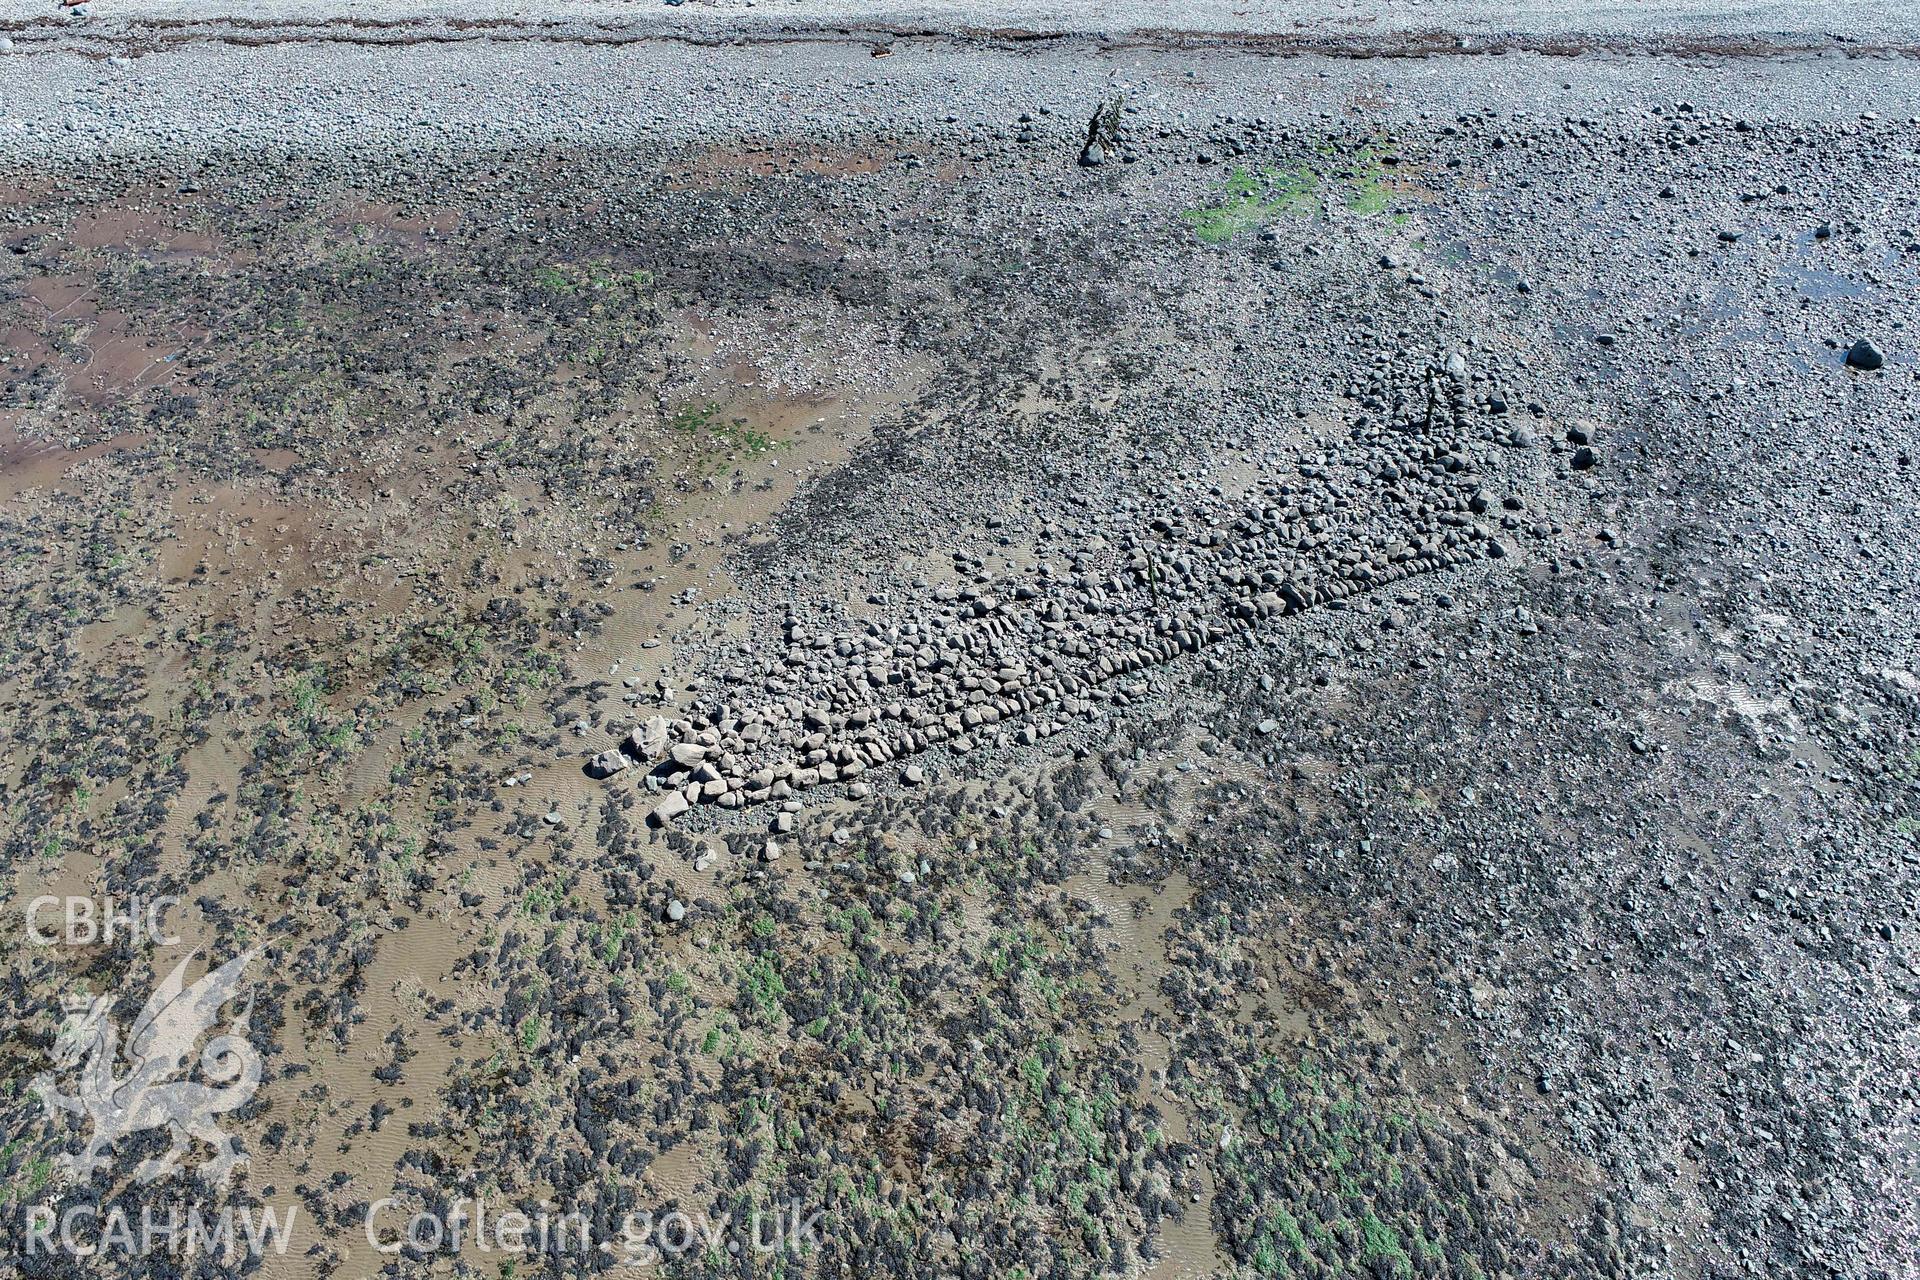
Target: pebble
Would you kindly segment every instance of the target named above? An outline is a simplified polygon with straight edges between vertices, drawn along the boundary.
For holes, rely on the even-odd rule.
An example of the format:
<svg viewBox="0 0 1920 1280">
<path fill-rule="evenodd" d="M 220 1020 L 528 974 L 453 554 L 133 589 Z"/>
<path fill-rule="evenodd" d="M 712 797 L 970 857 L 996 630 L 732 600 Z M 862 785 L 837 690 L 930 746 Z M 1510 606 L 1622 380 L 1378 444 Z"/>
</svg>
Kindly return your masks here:
<svg viewBox="0 0 1920 1280">
<path fill-rule="evenodd" d="M 1884 365 L 1884 355 L 1869 339 L 1861 338 L 1854 343 L 1848 351 L 1844 361 L 1848 366 L 1865 371 L 1879 370 Z"/>
<path fill-rule="evenodd" d="M 667 793 L 654 807 L 649 816 L 659 826 L 687 812 L 690 807 L 690 802 L 682 791 L 676 790 Z"/>
<path fill-rule="evenodd" d="M 602 779 L 610 777 L 627 769 L 632 763 L 631 759 L 623 752 L 616 749 L 609 749 L 594 755 L 589 763 L 588 772 L 590 776 Z M 507 779 L 507 785 L 514 785 L 514 779 Z"/>
</svg>

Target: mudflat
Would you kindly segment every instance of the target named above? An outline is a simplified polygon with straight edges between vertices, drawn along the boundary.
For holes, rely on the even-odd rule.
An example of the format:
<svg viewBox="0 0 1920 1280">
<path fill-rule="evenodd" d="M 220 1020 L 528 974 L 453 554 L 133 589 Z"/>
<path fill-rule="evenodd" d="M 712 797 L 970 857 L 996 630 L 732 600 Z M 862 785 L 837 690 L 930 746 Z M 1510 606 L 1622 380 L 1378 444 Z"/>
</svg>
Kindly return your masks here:
<svg viewBox="0 0 1920 1280">
<path fill-rule="evenodd" d="M 1920 855 L 1920 36 L 1876 6 L 1388 7 L 822 6 L 91 3 L 0 18 L 0 947 L 7 980 L 0 1231 L 23 1276 L 325 1276 L 1526 1277 L 1914 1275 Z M 226 1241 L 141 1231 L 172 1214 L 239 1215 Z"/>
</svg>

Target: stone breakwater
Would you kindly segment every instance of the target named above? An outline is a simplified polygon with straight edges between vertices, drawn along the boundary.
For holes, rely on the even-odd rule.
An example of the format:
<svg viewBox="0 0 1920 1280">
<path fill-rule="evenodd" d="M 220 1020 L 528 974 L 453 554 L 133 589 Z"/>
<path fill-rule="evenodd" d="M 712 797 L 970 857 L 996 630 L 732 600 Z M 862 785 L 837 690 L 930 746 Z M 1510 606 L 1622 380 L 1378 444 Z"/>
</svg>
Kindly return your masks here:
<svg viewBox="0 0 1920 1280">
<path fill-rule="evenodd" d="M 953 555 L 960 584 L 933 589 L 928 602 L 852 631 L 828 632 L 789 612 L 783 623 L 784 653 L 721 672 L 720 692 L 678 716 L 651 715 L 586 765 L 595 777 L 637 776 L 658 796 L 649 817 L 662 825 L 705 803 L 728 808 L 788 800 L 812 787 L 855 782 L 870 771 L 896 764 L 906 786 L 925 781 L 919 766 L 901 763 L 938 745 L 963 754 L 984 743 L 1030 745 L 1127 696 L 1115 686 L 1130 675 L 1251 631 L 1262 623 L 1388 586 L 1414 575 L 1508 554 L 1493 522 L 1524 503 L 1495 493 L 1487 463 L 1499 451 L 1531 448 L 1531 429 L 1515 422 L 1502 395 L 1470 376 L 1462 356 L 1410 376 L 1384 357 L 1348 391 L 1361 406 L 1344 440 L 1326 454 L 1298 460 L 1287 478 L 1263 478 L 1235 493 L 1218 484 L 1140 484 L 1140 496 L 1103 525 L 1113 533 L 1078 537 L 1049 524 L 1038 550 L 1058 561 L 995 577 L 963 552 Z M 790 827 L 788 811 L 773 826 Z"/>
</svg>

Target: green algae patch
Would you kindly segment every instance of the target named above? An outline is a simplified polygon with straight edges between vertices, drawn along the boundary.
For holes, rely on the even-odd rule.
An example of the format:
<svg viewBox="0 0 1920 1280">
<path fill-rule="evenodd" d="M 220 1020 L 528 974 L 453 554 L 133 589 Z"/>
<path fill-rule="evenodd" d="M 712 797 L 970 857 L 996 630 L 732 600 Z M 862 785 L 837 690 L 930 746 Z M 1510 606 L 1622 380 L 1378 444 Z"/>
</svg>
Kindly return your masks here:
<svg viewBox="0 0 1920 1280">
<path fill-rule="evenodd" d="M 1361 150 L 1356 158 L 1354 170 L 1344 178 L 1342 185 L 1345 189 L 1343 203 L 1347 209 L 1362 216 L 1373 216 L 1387 211 L 1392 194 L 1386 183 L 1388 168 L 1378 145 L 1370 144 Z"/>
<path fill-rule="evenodd" d="M 1234 167 L 1210 204 L 1183 212 L 1182 216 L 1202 243 L 1213 246 L 1223 245 L 1244 231 L 1256 229 L 1282 216 L 1321 217 L 1337 209 L 1365 218 L 1388 213 L 1395 197 L 1404 193 L 1404 184 L 1393 184 L 1386 145 L 1377 140 L 1361 146 L 1342 167 L 1338 150 L 1330 146 L 1319 149 L 1320 158 L 1288 170 L 1269 167 L 1255 171 Z M 1397 226 L 1407 220 L 1404 213 L 1393 213 L 1391 219 Z"/>
<path fill-rule="evenodd" d="M 1316 194 L 1320 178 L 1304 165 L 1290 172 L 1267 168 L 1255 175 L 1242 168 L 1233 169 L 1223 186 L 1214 205 L 1186 211 L 1183 216 L 1203 243 L 1220 246 L 1241 232 L 1258 227 L 1281 215 L 1312 215 L 1321 208 Z"/>
</svg>

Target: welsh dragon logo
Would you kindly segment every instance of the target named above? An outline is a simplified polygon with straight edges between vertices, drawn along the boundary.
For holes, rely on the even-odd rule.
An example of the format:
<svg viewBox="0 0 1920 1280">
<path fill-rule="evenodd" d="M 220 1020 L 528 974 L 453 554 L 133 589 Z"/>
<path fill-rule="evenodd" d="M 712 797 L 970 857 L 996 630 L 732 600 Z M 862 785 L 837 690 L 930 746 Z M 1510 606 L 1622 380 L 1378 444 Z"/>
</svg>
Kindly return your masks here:
<svg viewBox="0 0 1920 1280">
<path fill-rule="evenodd" d="M 66 1018 L 53 1049 L 54 1065 L 62 1072 L 80 1068 L 79 1090 L 71 1096 L 57 1092 L 52 1072 L 37 1076 L 30 1086 L 52 1115 L 61 1110 L 92 1121 L 93 1133 L 82 1152 L 62 1158 L 61 1167 L 83 1183 L 110 1161 L 104 1153 L 119 1140 L 150 1129 L 166 1128 L 172 1141 L 169 1150 L 142 1163 L 135 1172 L 136 1181 L 153 1182 L 175 1172 L 195 1139 L 214 1148 L 216 1155 L 197 1170 L 203 1181 L 226 1188 L 235 1166 L 247 1160 L 215 1122 L 215 1117 L 243 1106 L 255 1094 L 261 1079 L 261 1059 L 246 1037 L 253 996 L 227 1030 L 209 1041 L 198 1058 L 206 1083 L 184 1079 L 190 1052 L 203 1033 L 212 1028 L 222 1007 L 234 998 L 244 969 L 259 953 L 258 948 L 238 956 L 186 988 L 185 973 L 196 953 L 190 953 L 152 993 L 133 1025 L 125 1047 L 129 1073 L 118 1077 L 118 1040 L 109 997 L 68 997 Z"/>
</svg>

